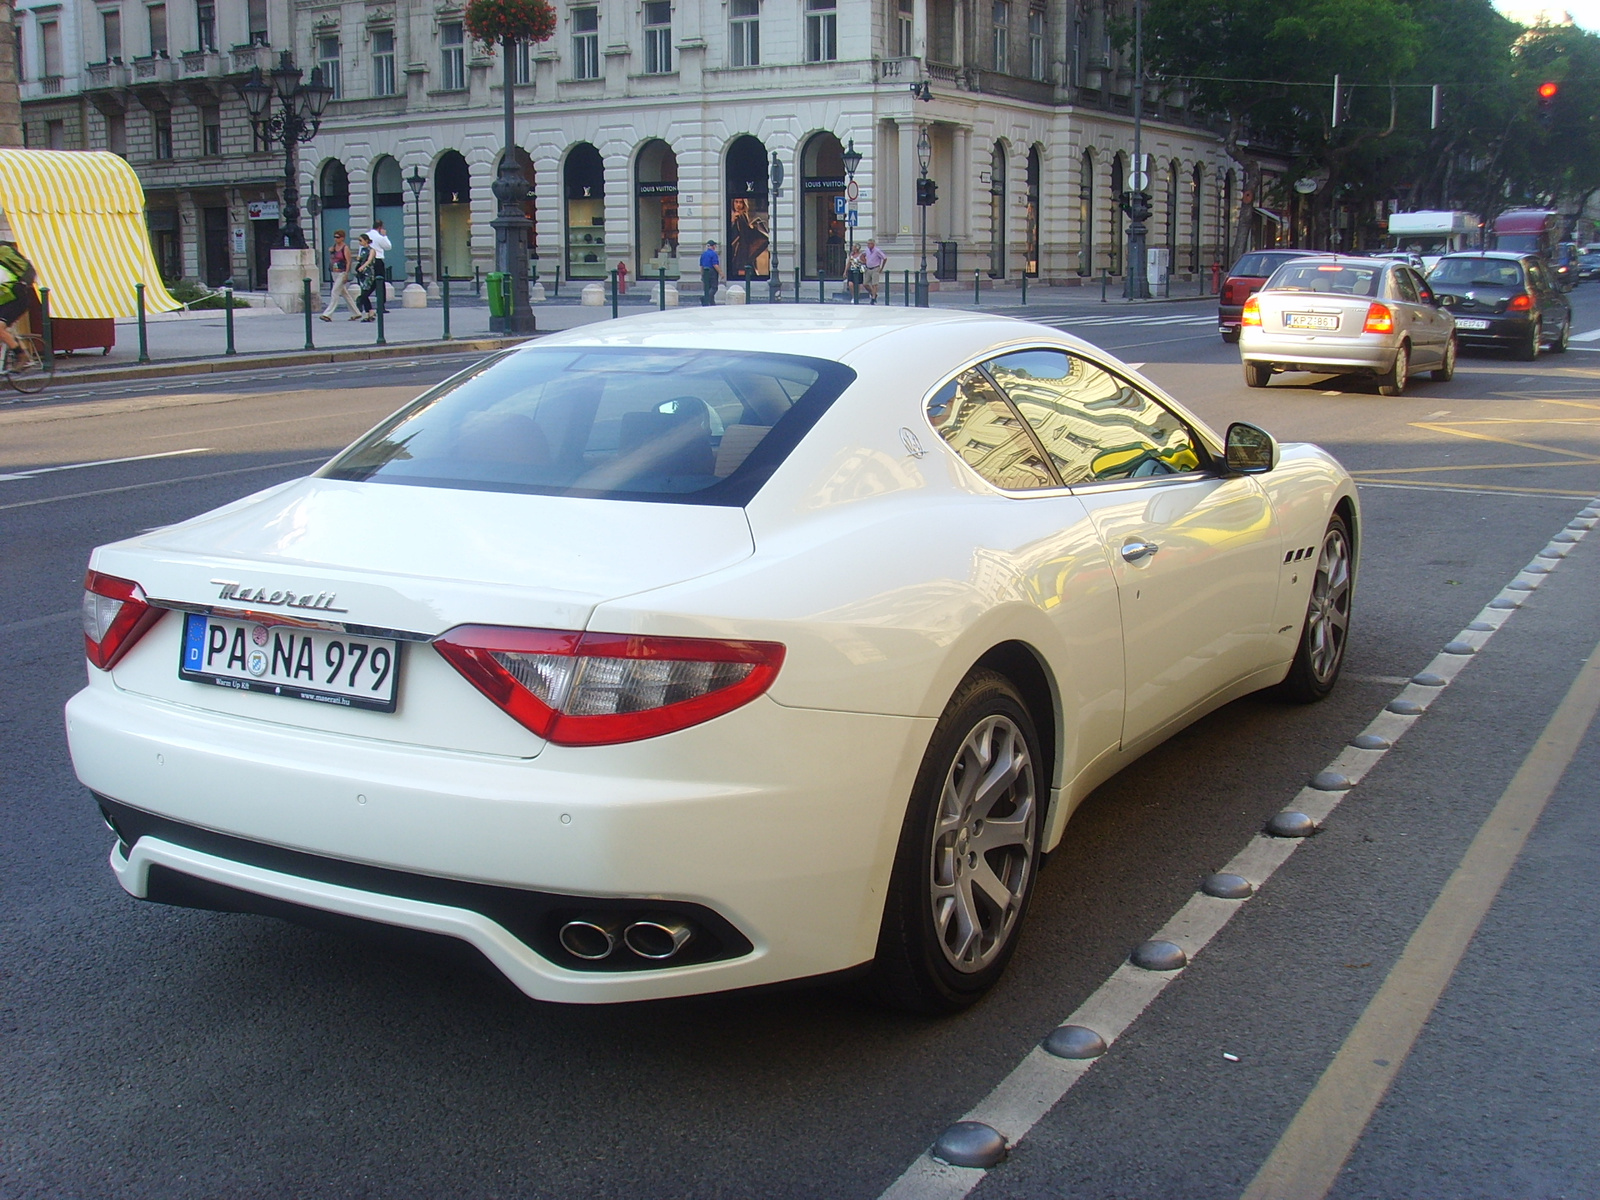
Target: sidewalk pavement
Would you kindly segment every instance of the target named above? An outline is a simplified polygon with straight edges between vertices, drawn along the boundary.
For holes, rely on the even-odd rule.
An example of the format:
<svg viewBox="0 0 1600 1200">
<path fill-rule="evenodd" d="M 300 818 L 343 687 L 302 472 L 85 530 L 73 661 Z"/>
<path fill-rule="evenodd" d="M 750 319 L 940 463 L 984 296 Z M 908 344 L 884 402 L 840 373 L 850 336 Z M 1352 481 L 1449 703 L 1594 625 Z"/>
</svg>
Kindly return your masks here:
<svg viewBox="0 0 1600 1200">
<path fill-rule="evenodd" d="M 312 319 L 312 350 L 307 350 L 304 313 L 286 314 L 257 296 L 253 307 L 233 310 L 235 355 L 226 355 L 226 313 L 219 309 L 149 315 L 146 319 L 146 344 L 150 362 L 140 363 L 137 318 L 116 320 L 116 344 L 107 356 L 91 351 L 56 357 L 57 385 L 85 384 L 161 375 L 198 374 L 324 362 L 492 351 L 524 340 L 490 332 L 488 305 L 470 293 L 450 300 L 450 341 L 443 340 L 443 311 L 437 300 L 422 309 L 388 308 L 384 319 L 384 345 L 377 344 L 377 323 L 352 321 L 343 307 L 330 321 Z M 949 283 L 930 293 L 930 306 L 942 309 L 980 309 L 1021 314 L 1034 310 L 1129 308 L 1163 304 L 1166 298 L 1128 302 L 1110 290 L 1102 303 L 1099 287 L 1028 287 L 1026 306 L 1016 286 L 983 287 L 975 305 L 973 289 Z M 537 304 L 534 309 L 539 332 L 552 332 L 611 319 L 611 305 L 582 307 L 575 294 Z M 653 287 L 647 296 L 637 289 L 618 304 L 621 317 L 655 309 L 657 298 Z M 884 281 L 885 301 L 896 308 L 905 300 L 904 280 Z M 825 288 L 829 304 L 849 303 L 849 292 L 833 281 Z M 1191 282 L 1170 301 L 1211 299 L 1195 295 Z M 682 307 L 696 307 L 699 295 L 685 291 Z M 756 284 L 754 303 L 766 304 L 766 287 Z M 817 303 L 816 294 L 802 288 L 802 303 Z"/>
</svg>

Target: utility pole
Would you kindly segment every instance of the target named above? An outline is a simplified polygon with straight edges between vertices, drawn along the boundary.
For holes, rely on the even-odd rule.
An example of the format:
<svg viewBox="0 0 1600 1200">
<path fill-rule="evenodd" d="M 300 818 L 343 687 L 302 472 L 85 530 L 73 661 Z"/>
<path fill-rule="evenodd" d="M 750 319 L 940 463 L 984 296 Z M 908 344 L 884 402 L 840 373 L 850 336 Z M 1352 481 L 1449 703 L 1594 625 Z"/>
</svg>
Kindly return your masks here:
<svg viewBox="0 0 1600 1200">
<path fill-rule="evenodd" d="M 1135 0 L 1134 9 L 1135 22 L 1133 100 L 1134 139 L 1131 187 L 1125 207 L 1130 223 L 1128 229 L 1128 265 L 1126 277 L 1127 296 L 1131 299 L 1150 299 L 1146 257 L 1146 223 L 1152 214 L 1153 207 L 1148 189 L 1150 181 L 1145 168 L 1141 142 L 1142 124 L 1142 107 L 1144 88 L 1142 69 L 1142 0 Z"/>
</svg>

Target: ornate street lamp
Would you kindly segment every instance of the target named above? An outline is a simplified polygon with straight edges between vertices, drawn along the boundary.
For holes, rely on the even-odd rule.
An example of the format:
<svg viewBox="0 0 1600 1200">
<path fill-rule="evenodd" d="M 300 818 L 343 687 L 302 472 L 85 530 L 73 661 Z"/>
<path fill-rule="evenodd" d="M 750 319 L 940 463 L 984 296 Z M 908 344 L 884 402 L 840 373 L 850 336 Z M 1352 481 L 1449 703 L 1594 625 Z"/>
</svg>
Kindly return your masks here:
<svg viewBox="0 0 1600 1200">
<path fill-rule="evenodd" d="M 777 152 L 772 151 L 769 174 L 770 186 L 769 237 L 769 302 L 781 298 L 782 286 L 777 250 L 776 227 L 777 205 L 781 197 L 785 173 Z"/>
<path fill-rule="evenodd" d="M 419 287 L 423 286 L 423 271 L 422 266 L 420 212 L 420 196 L 426 182 L 426 177 L 422 175 L 419 168 L 414 166 L 412 174 L 405 179 L 413 194 L 415 214 L 414 222 L 415 232 L 415 247 L 413 251 L 416 265 L 415 284 Z"/>
<path fill-rule="evenodd" d="M 856 150 L 853 143 L 853 138 L 850 138 L 848 147 L 841 155 L 844 168 L 848 176 L 853 178 L 861 163 L 863 157 L 861 153 Z"/>
<path fill-rule="evenodd" d="M 1142 0 L 1135 0 L 1133 119 L 1134 123 L 1133 170 L 1130 190 L 1121 203 L 1129 219 L 1128 234 L 1128 267 L 1126 275 L 1126 296 L 1132 299 L 1150 299 L 1146 253 L 1146 223 L 1153 212 L 1152 197 L 1148 190 L 1150 181 L 1146 172 L 1141 147 L 1142 105 L 1144 89 L 1142 70 Z"/>
<path fill-rule="evenodd" d="M 302 83 L 303 72 L 294 64 L 289 51 L 283 51 L 278 66 L 272 69 L 270 85 L 263 77 L 259 67 L 253 69 L 247 82 L 238 86 L 259 139 L 270 145 L 281 143 L 284 149 L 283 234 L 285 248 L 299 250 L 308 248 L 299 220 L 298 147 L 315 136 L 334 89 L 323 80 L 320 67 L 312 69 L 309 83 Z M 275 100 L 279 111 L 273 111 Z"/>
</svg>

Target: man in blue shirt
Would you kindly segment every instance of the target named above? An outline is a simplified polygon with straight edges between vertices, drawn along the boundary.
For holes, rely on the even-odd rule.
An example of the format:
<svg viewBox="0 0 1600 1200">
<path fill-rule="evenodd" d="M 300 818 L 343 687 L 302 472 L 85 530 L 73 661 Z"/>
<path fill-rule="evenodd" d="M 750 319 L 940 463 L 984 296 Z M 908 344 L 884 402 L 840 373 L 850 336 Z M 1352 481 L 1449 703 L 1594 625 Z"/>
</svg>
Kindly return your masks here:
<svg viewBox="0 0 1600 1200">
<path fill-rule="evenodd" d="M 704 251 L 700 257 L 703 293 L 701 302 L 702 306 L 713 306 L 715 302 L 715 292 L 721 273 L 720 259 L 716 240 L 708 240 Z"/>
</svg>

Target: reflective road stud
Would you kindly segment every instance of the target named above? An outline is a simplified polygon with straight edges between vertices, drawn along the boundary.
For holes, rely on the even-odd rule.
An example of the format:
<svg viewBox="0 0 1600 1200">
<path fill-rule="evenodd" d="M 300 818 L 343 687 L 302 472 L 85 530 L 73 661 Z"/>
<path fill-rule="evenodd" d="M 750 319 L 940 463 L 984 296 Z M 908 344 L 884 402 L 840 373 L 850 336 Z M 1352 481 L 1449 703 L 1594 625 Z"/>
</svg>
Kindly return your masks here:
<svg viewBox="0 0 1600 1200">
<path fill-rule="evenodd" d="M 1164 972 L 1177 970 L 1187 965 L 1187 957 L 1184 951 L 1175 943 L 1161 939 L 1151 939 L 1140 944 L 1131 954 L 1129 960 L 1133 965 L 1146 970 Z"/>
<path fill-rule="evenodd" d="M 1240 875 L 1224 872 L 1217 872 L 1206 877 L 1201 883 L 1201 892 L 1214 898 L 1232 900 L 1243 900 L 1253 895 L 1254 887 L 1250 882 Z"/>
<path fill-rule="evenodd" d="M 987 1124 L 974 1121 L 960 1121 L 947 1128 L 936 1141 L 931 1152 L 934 1157 L 953 1166 L 987 1168 L 998 1164 L 1006 1158 L 1007 1149 L 1004 1137 Z"/>
<path fill-rule="evenodd" d="M 1067 1024 L 1059 1027 L 1051 1032 L 1042 1043 L 1044 1049 L 1055 1057 L 1078 1060 L 1097 1058 L 1106 1052 L 1107 1046 L 1100 1034 L 1082 1025 Z"/>
<path fill-rule="evenodd" d="M 1273 836 L 1283 838 L 1302 838 L 1312 836 L 1318 829 L 1310 816 L 1303 813 L 1285 809 L 1269 820 L 1265 828 L 1266 832 Z"/>
</svg>

